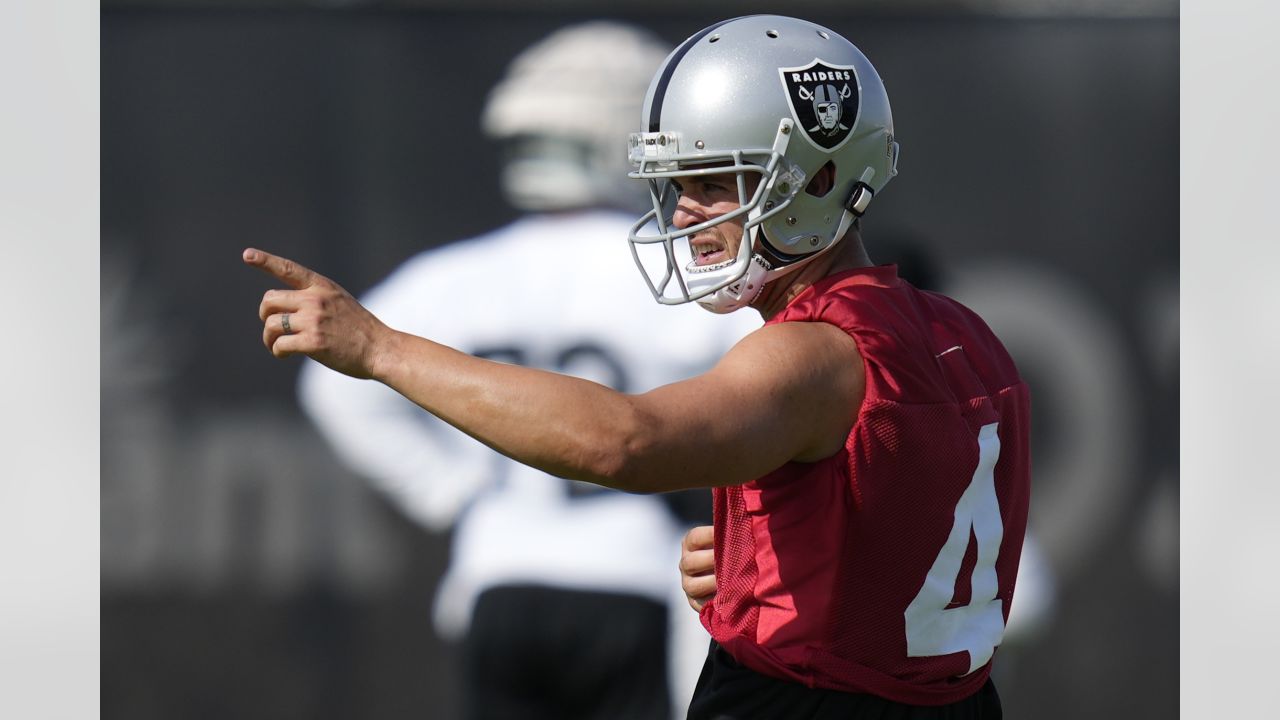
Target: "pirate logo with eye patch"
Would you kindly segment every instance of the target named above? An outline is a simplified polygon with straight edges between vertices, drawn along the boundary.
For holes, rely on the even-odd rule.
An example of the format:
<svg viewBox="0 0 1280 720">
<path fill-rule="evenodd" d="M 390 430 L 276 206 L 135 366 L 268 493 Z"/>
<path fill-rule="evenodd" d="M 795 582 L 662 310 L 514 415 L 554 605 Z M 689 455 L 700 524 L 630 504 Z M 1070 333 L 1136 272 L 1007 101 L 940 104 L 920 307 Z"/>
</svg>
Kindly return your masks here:
<svg viewBox="0 0 1280 720">
<path fill-rule="evenodd" d="M 857 123 L 859 107 L 859 84 L 854 66 L 838 66 L 816 59 L 807 66 L 779 69 L 793 116 L 809 141 L 819 148 L 831 152 L 847 141 Z"/>
</svg>

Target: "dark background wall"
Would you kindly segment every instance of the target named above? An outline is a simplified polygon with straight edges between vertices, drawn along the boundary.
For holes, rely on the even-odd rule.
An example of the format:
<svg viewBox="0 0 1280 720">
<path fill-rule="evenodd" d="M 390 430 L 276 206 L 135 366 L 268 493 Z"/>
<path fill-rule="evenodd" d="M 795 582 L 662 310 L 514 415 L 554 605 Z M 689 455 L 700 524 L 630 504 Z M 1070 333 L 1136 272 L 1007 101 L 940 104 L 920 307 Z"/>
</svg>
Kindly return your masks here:
<svg viewBox="0 0 1280 720">
<path fill-rule="evenodd" d="M 451 717 L 458 706 L 453 650 L 433 636 L 428 609 L 449 541 L 414 528 L 336 462 L 295 406 L 296 362 L 275 362 L 261 346 L 255 305 L 268 282 L 239 264 L 239 249 L 251 244 L 297 258 L 360 293 L 415 251 L 484 231 L 514 216 L 497 191 L 497 156 L 477 128 L 482 99 L 514 54 L 558 26 L 588 17 L 588 9 L 467 11 L 452 7 L 253 8 L 105 3 L 101 25 L 102 411 L 102 706 L 106 718 Z M 1044 612 L 1001 648 L 998 680 L 1012 718 L 1171 717 L 1177 712 L 1178 28 L 1176 17 L 1013 17 L 954 11 L 864 15 L 811 2 L 803 15 L 847 35 L 869 55 L 886 81 L 902 146 L 901 171 L 867 218 L 867 239 L 877 260 L 924 257 L 940 287 L 979 309 L 1005 338 L 1033 388 L 1035 404 L 1033 532 L 1047 559 Z M 625 2 L 618 17 L 648 25 L 673 44 L 711 21 L 737 12 L 728 3 L 666 9 L 656 18 Z"/>
</svg>

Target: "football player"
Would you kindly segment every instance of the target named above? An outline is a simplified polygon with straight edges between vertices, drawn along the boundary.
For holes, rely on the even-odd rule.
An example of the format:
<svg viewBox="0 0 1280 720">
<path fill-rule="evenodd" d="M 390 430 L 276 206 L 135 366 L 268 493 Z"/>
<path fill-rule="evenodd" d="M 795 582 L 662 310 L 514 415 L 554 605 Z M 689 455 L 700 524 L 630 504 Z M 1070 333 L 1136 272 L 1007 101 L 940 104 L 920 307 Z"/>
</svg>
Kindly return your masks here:
<svg viewBox="0 0 1280 720">
<path fill-rule="evenodd" d="M 387 326 L 332 281 L 291 261 L 249 248 L 243 258 L 292 288 L 269 291 L 260 304 L 264 342 L 277 358 L 304 353 L 349 376 L 376 379 L 503 454 L 556 475 L 638 493 L 714 487 L 714 595 L 701 605 L 700 618 L 714 640 L 689 710 L 690 718 L 1000 717 L 999 697 L 988 675 L 1009 613 L 1026 522 L 1030 483 L 1028 390 L 1004 347 L 977 315 L 947 297 L 918 290 L 870 258 L 858 221 L 896 172 L 898 151 L 888 99 L 877 71 L 855 45 L 829 29 L 797 19 L 760 15 L 719 22 L 690 37 L 665 59 L 645 94 L 641 131 L 631 137 L 632 176 L 649 184 L 652 209 L 633 225 L 628 241 L 649 290 L 661 305 L 696 303 L 719 314 L 752 307 L 765 321 L 704 374 L 642 393 L 625 394 L 588 380 L 481 359 Z M 854 75 L 840 113 L 849 130 L 817 134 L 812 96 L 822 77 Z M 607 317 L 614 297 L 607 294 L 592 309 Z"/>
</svg>

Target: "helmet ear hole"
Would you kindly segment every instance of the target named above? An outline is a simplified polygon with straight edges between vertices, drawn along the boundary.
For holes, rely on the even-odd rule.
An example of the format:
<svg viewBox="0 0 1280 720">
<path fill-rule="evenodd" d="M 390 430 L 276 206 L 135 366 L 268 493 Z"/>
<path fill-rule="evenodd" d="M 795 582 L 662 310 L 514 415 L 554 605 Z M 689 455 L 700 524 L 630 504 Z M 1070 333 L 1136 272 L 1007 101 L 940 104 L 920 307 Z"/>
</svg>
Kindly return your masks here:
<svg viewBox="0 0 1280 720">
<path fill-rule="evenodd" d="M 805 192 L 812 196 L 820 198 L 826 196 L 832 189 L 834 185 L 836 170 L 834 163 L 829 159 L 814 175 L 810 182 L 806 185 Z"/>
</svg>

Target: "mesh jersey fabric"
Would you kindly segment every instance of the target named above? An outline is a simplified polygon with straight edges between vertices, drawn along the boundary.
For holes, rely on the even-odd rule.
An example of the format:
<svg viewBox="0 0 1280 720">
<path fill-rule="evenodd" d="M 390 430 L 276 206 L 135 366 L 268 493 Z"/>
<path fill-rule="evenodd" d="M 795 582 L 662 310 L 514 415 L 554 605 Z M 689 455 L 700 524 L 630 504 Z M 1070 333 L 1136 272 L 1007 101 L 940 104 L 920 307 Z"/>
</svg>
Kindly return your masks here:
<svg viewBox="0 0 1280 720">
<path fill-rule="evenodd" d="M 816 687 L 872 694 L 903 703 L 940 706 L 977 693 L 990 675 L 989 661 L 971 672 L 968 651 L 913 657 L 908 651 L 904 613 L 920 591 L 956 521 L 957 504 L 974 478 L 979 461 L 978 432 L 985 425 L 996 423 L 1000 446 L 993 477 L 1003 535 L 994 564 L 1003 616 L 1007 622 L 1028 511 L 1030 480 L 1028 389 L 1001 343 L 975 314 L 949 298 L 917 289 L 898 278 L 894 265 L 835 273 L 805 290 L 769 322 L 827 322 L 840 328 L 856 341 L 867 374 L 864 400 L 842 452 L 817 463 L 790 463 L 753 482 L 714 490 L 717 593 L 700 615 L 714 639 L 740 663 L 760 673 Z M 968 605 L 977 549 L 971 536 L 948 608 Z"/>
</svg>

